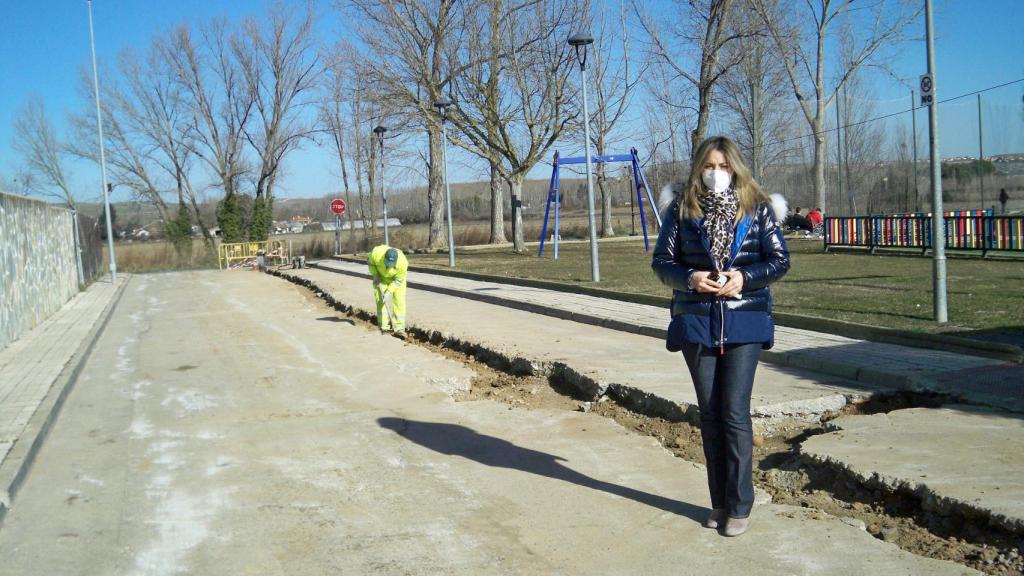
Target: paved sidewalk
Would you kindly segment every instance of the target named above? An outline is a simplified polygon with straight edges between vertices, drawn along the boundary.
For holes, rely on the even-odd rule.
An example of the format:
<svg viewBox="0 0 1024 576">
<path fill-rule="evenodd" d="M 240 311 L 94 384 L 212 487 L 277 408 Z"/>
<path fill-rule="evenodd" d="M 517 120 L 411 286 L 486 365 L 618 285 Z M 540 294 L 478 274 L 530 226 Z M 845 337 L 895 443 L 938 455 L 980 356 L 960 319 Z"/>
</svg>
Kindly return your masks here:
<svg viewBox="0 0 1024 576">
<path fill-rule="evenodd" d="M 856 381 L 866 385 L 926 390 L 958 396 L 969 402 L 1024 413 L 1024 366 L 986 358 L 854 339 L 812 331 L 778 326 L 774 348 L 762 354 L 763 361 L 779 365 L 810 370 Z M 549 290 L 416 272 L 410 274 L 410 287 L 447 294 L 643 335 L 664 338 L 670 316 L 664 308 Z M 327 260 L 311 264 L 319 269 L 367 277 L 366 266 L 345 261 Z"/>
<path fill-rule="evenodd" d="M 925 502 L 925 509 L 979 523 L 998 526 L 1004 530 L 1024 535 L 1024 477 L 1019 473 L 1024 467 L 1024 420 L 1019 415 L 983 408 L 955 404 L 937 408 L 914 408 L 864 416 L 845 416 L 828 422 L 829 433 L 812 437 L 801 443 L 801 455 L 820 464 L 841 466 L 866 487 L 912 493 Z"/>
<path fill-rule="evenodd" d="M 107 278 L 98 281 L 66 303 L 61 309 L 34 329 L 20 337 L 0 352 L 0 480 L 0 519 L 10 503 L 33 458 L 57 413 L 75 375 L 128 279 L 129 275 L 121 275 L 116 286 Z"/>
</svg>

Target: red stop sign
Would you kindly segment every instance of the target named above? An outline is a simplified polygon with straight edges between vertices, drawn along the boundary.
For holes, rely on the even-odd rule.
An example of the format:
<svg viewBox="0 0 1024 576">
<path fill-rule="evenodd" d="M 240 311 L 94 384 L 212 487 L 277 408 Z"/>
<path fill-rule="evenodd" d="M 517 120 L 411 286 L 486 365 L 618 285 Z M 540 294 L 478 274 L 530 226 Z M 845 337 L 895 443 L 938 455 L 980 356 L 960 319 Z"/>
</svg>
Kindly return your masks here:
<svg viewBox="0 0 1024 576">
<path fill-rule="evenodd" d="M 336 214 L 340 215 L 344 213 L 346 209 L 346 203 L 341 199 L 334 199 L 331 203 L 331 211 Z"/>
</svg>

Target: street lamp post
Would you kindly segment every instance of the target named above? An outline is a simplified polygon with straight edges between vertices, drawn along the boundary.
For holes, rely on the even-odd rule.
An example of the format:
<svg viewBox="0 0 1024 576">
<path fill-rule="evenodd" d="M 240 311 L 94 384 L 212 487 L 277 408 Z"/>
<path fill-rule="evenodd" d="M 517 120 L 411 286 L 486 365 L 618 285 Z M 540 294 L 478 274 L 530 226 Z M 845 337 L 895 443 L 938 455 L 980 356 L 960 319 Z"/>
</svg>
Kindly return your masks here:
<svg viewBox="0 0 1024 576">
<path fill-rule="evenodd" d="M 446 109 L 453 103 L 447 99 L 439 99 L 434 102 L 434 106 L 438 108 L 441 120 L 443 145 L 442 150 L 444 170 L 446 211 L 448 240 L 449 262 L 449 266 L 453 268 L 455 265 L 455 248 L 453 232 L 453 228 L 450 185 L 448 173 L 447 150 L 446 119 Z"/>
<path fill-rule="evenodd" d="M 386 189 L 384 183 L 384 135 L 388 129 L 383 126 L 379 125 L 372 130 L 377 137 L 379 147 L 380 163 L 380 170 L 379 174 L 381 194 L 382 198 L 383 215 L 384 241 L 385 245 L 389 245 L 387 201 Z"/>
<path fill-rule="evenodd" d="M 591 256 L 592 278 L 594 282 L 600 282 L 600 272 L 595 221 L 594 190 L 593 190 L 590 142 L 589 110 L 585 68 L 587 52 L 587 46 L 593 43 L 593 37 L 586 33 L 578 33 L 569 37 L 568 43 L 575 48 L 576 58 L 580 67 L 584 109 L 585 149 L 588 201 L 588 214 Z"/>
<path fill-rule="evenodd" d="M 99 144 L 101 175 L 104 194 L 104 205 L 109 254 L 109 268 L 112 278 L 112 283 L 116 284 L 116 277 L 117 269 L 114 249 L 109 194 L 111 186 L 107 183 L 103 129 L 100 100 L 93 25 L 92 10 L 92 0 L 87 0 L 90 37 L 90 44 L 92 56 L 94 92 L 95 97 Z"/>
<path fill-rule="evenodd" d="M 945 245 L 945 239 L 940 156 L 939 152 L 938 123 L 936 68 L 933 42 L 934 32 L 931 0 L 925 0 L 926 16 L 927 66 L 928 72 L 932 77 L 932 102 L 929 106 L 929 137 L 931 172 L 932 210 L 933 284 L 933 304 L 935 321 L 939 323 L 948 322 L 947 297 L 947 279 Z"/>
</svg>

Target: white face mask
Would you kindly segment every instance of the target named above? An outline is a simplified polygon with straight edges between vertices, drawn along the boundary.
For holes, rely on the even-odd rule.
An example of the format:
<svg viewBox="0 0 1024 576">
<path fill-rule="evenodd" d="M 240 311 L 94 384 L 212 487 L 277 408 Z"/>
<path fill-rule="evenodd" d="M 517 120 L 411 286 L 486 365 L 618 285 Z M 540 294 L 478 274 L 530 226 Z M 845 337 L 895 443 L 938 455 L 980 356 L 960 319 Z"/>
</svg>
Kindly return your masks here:
<svg viewBox="0 0 1024 576">
<path fill-rule="evenodd" d="M 731 177 L 730 173 L 724 170 L 714 169 L 708 169 L 703 172 L 702 177 L 702 181 L 707 188 L 713 192 L 720 193 L 728 189 L 731 183 Z"/>
</svg>

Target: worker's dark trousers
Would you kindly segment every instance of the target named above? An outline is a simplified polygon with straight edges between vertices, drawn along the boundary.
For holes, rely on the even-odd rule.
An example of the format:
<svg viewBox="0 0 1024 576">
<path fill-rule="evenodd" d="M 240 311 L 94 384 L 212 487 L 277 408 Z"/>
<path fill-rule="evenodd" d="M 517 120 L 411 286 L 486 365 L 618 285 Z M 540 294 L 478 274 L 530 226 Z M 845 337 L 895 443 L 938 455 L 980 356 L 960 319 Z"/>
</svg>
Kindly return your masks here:
<svg viewBox="0 0 1024 576">
<path fill-rule="evenodd" d="M 752 424 L 750 414 L 750 402 L 754 376 L 761 349 L 761 343 L 726 346 L 724 354 L 720 356 L 718 347 L 709 348 L 694 344 L 685 344 L 682 351 L 695 386 L 700 413 L 700 424 L 711 499 L 713 508 L 726 510 L 728 515 L 735 518 L 745 518 L 749 516 L 754 500 L 752 477 Z"/>
</svg>

